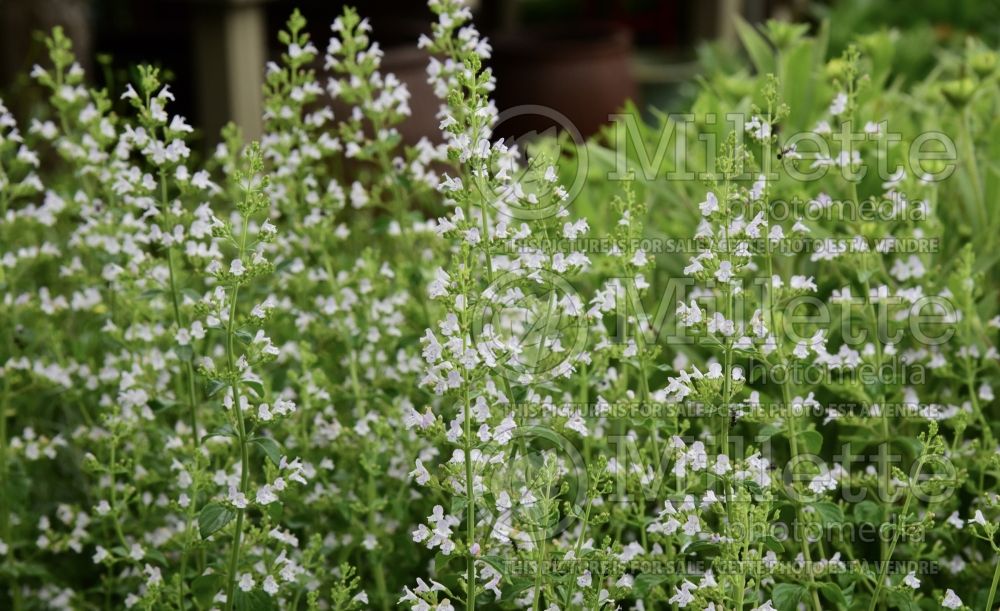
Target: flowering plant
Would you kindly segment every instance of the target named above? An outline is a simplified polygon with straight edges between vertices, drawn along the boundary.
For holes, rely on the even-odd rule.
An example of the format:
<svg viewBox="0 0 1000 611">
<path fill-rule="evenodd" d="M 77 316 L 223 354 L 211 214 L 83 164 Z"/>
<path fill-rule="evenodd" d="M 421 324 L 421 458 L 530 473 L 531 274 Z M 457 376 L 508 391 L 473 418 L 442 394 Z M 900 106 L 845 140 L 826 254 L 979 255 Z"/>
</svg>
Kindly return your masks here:
<svg viewBox="0 0 1000 611">
<path fill-rule="evenodd" d="M 464 609 L 993 609 L 999 600 L 997 385 L 996 156 L 997 53 L 972 40 L 919 83 L 892 81 L 891 37 L 871 34 L 830 60 L 823 39 L 789 23 L 738 28 L 755 72 L 709 70 L 689 115 L 665 116 L 651 124 L 626 111 L 592 141 L 501 139 L 489 47 L 461 0 L 429 0 L 434 25 L 416 44 L 428 54 L 428 80 L 440 102 L 440 138 L 407 143 L 398 129 L 411 113 L 406 83 L 382 69 L 383 53 L 367 20 L 350 8 L 337 18 L 322 52 L 296 11 L 279 36 L 282 57 L 266 66 L 264 136 L 251 144 L 229 125 L 210 159 L 199 161 L 191 149 L 194 128 L 171 108 L 173 94 L 157 69 L 142 65 L 122 91 L 91 89 L 61 29 L 47 37 L 49 60 L 31 71 L 48 102 L 21 123 L 0 102 L 0 351 L 0 604 L 3 608 Z"/>
</svg>

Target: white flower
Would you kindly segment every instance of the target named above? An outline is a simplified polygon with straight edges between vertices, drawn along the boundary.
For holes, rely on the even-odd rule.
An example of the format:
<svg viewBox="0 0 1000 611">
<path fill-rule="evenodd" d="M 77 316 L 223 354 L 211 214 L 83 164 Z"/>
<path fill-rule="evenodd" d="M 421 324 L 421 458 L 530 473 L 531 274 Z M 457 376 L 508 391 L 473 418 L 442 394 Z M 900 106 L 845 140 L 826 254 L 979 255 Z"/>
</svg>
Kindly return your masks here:
<svg viewBox="0 0 1000 611">
<path fill-rule="evenodd" d="M 633 576 L 625 572 L 617 582 L 616 580 L 615 586 L 620 588 L 627 589 L 632 589 L 635 581 Z"/>
<path fill-rule="evenodd" d="M 254 588 L 255 584 L 253 577 L 250 573 L 242 573 L 239 579 L 238 585 L 241 590 L 245 592 L 249 592 Z"/>
<path fill-rule="evenodd" d="M 92 557 L 92 559 L 95 564 L 99 564 L 104 560 L 109 557 L 108 551 L 102 546 L 98 545 Z"/>
<path fill-rule="evenodd" d="M 845 93 L 841 92 L 836 95 L 829 108 L 830 114 L 837 116 L 841 115 L 846 109 L 848 101 L 848 97 Z"/>
<path fill-rule="evenodd" d="M 258 489 L 256 496 L 256 502 L 261 505 L 267 505 L 278 500 L 277 496 L 274 492 L 271 486 L 265 484 Z"/>
<path fill-rule="evenodd" d="M 978 395 L 981 400 L 988 402 L 994 401 L 994 393 L 992 388 L 988 383 L 983 383 L 978 390 Z"/>
<path fill-rule="evenodd" d="M 716 196 L 713 192 L 708 192 L 705 200 L 698 205 L 703 216 L 707 216 L 719 210 L 718 200 Z"/>
<path fill-rule="evenodd" d="M 262 589 L 268 594 L 272 596 L 278 592 L 279 588 L 278 583 L 273 576 L 269 575 L 263 580 Z"/>
<path fill-rule="evenodd" d="M 229 490 L 228 499 L 237 509 L 245 509 L 248 505 L 248 501 L 246 495 L 242 492 L 238 491 L 235 486 L 230 486 Z"/>
<path fill-rule="evenodd" d="M 919 589 L 921 582 L 916 576 L 914 571 L 911 571 L 904 577 L 903 582 L 904 584 L 913 589 Z"/>
<path fill-rule="evenodd" d="M 419 485 L 425 485 L 430 479 L 430 474 L 426 468 L 425 468 L 421 459 L 417 457 L 415 469 L 408 474 L 413 477 Z"/>
<path fill-rule="evenodd" d="M 680 586 L 674 596 L 673 596 L 667 601 L 671 604 L 676 604 L 679 608 L 684 608 L 689 604 L 694 601 L 694 597 L 693 590 L 697 589 L 696 585 L 686 579 Z"/>
<path fill-rule="evenodd" d="M 957 596 L 953 590 L 949 588 L 946 590 L 945 595 L 941 603 L 942 606 L 949 609 L 960 609 L 963 605 L 962 600 Z"/>
</svg>

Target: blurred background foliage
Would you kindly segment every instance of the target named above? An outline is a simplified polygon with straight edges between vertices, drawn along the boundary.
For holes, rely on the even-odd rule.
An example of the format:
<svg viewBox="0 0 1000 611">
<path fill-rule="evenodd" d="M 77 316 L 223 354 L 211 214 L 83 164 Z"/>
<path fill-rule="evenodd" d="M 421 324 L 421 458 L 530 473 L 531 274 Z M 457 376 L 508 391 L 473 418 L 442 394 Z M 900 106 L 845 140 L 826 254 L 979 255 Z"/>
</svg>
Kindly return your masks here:
<svg viewBox="0 0 1000 611">
<path fill-rule="evenodd" d="M 774 73 L 791 112 L 781 128 L 791 131 L 807 130 L 822 117 L 836 91 L 837 61 L 852 44 L 857 47 L 870 78 L 861 99 L 873 116 L 889 121 L 891 130 L 911 135 L 936 130 L 952 135 L 962 155 L 976 155 L 977 162 L 960 164 L 957 179 L 945 182 L 937 195 L 950 226 L 946 247 L 952 253 L 970 240 L 981 253 L 979 269 L 996 268 L 999 226 L 992 202 L 1000 201 L 1000 128 L 995 74 L 977 74 L 972 64 L 1000 41 L 1000 3 L 977 0 L 932 0 L 902 3 L 890 0 L 714 0 L 694 3 L 664 0 L 474 0 L 476 20 L 495 46 L 491 62 L 498 79 L 497 101 L 500 111 L 523 104 L 540 104 L 561 113 L 587 139 L 588 183 L 580 199 L 581 213 L 594 220 L 609 214 L 606 204 L 621 188 L 606 177 L 617 170 L 616 126 L 608 117 L 622 110 L 642 117 L 638 140 L 625 143 L 630 163 L 640 165 L 655 153 L 666 131 L 690 141 L 684 161 L 688 169 L 704 167 L 709 161 L 697 138 L 709 132 L 721 143 L 730 129 L 726 122 L 672 124 L 670 113 L 749 113 L 761 101 L 762 75 Z M 58 23 L 66 27 L 96 83 L 116 91 L 141 61 L 160 65 L 177 96 L 178 111 L 191 118 L 207 152 L 218 141 L 219 128 L 232 118 L 250 138 L 259 134 L 261 65 L 279 55 L 276 32 L 296 5 L 308 16 L 312 38 L 325 45 L 329 24 L 345 3 L 312 0 L 7 0 L 0 7 L 0 91 L 18 114 L 28 118 L 41 111 L 25 73 L 44 53 L 38 32 Z M 427 29 L 428 14 L 423 2 L 365 0 L 361 3 L 385 52 L 384 67 L 409 85 L 414 115 L 400 127 L 405 139 L 437 138 L 436 100 L 426 83 L 424 54 L 414 49 L 414 40 Z M 659 180 L 679 164 L 670 145 L 654 170 L 656 180 L 639 181 L 637 189 L 670 206 L 671 215 L 654 215 L 646 230 L 655 237 L 685 236 L 699 219 L 693 198 L 703 189 L 697 181 Z M 502 125 L 502 130 L 560 133 L 560 124 Z M 661 274 L 679 273 L 682 258 L 665 256 L 657 262 Z M 956 105 L 945 91 L 974 87 L 970 100 Z M 878 177 L 866 177 L 861 190 L 877 193 Z M 572 138 L 562 137 L 563 155 L 575 154 Z"/>
<path fill-rule="evenodd" d="M 759 25 L 772 18 L 804 24 L 805 32 L 825 38 L 829 56 L 838 56 L 855 37 L 887 38 L 892 42 L 891 64 L 879 66 L 906 80 L 917 81 L 933 69 L 942 50 L 961 48 L 969 34 L 994 47 L 1000 37 L 1000 3 L 977 0 L 930 0 L 903 3 L 889 0 L 708 0 L 700 3 L 675 0 L 473 0 L 478 24 L 494 41 L 500 108 L 526 103 L 544 104 L 564 114 L 587 135 L 594 134 L 612 113 L 630 99 L 649 119 L 652 109 L 686 108 L 699 92 L 695 77 L 728 74 L 731 80 L 718 85 L 739 88 L 746 50 L 740 43 L 740 21 Z M 251 95 L 262 83 L 262 62 L 278 56 L 277 32 L 295 6 L 308 16 L 313 39 L 326 41 L 329 24 L 345 2 L 316 0 L 4 0 L 0 5 L 0 92 L 20 117 L 30 115 L 38 105 L 25 73 L 45 54 L 39 33 L 64 25 L 85 68 L 100 84 L 115 90 L 141 62 L 160 66 L 177 94 L 178 110 L 201 129 L 206 150 L 217 142 L 219 129 L 232 118 L 251 136 L 259 134 L 260 97 Z M 414 94 L 414 116 L 403 132 L 414 139 L 434 133 L 432 120 L 419 125 L 421 110 L 436 108 L 423 78 L 424 57 L 411 48 L 418 35 L 426 30 L 428 13 L 424 3 L 394 0 L 360 0 L 361 8 L 370 18 L 386 55 L 386 68 L 399 74 Z"/>
</svg>

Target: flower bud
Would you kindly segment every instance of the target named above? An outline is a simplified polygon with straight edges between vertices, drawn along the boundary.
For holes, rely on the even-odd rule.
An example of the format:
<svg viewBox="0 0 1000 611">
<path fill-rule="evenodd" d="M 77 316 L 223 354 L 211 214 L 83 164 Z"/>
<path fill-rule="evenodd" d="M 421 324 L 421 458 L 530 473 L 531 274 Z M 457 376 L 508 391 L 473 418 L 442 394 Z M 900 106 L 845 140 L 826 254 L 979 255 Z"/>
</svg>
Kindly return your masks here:
<svg viewBox="0 0 1000 611">
<path fill-rule="evenodd" d="M 980 51 L 972 54 L 969 58 L 969 63 L 973 71 L 981 78 L 985 78 L 992 74 L 997 67 L 998 59 L 997 53 L 993 51 Z"/>
<path fill-rule="evenodd" d="M 974 94 L 976 89 L 976 82 L 970 78 L 963 78 L 944 83 L 941 87 L 941 92 L 951 105 L 957 109 L 963 107 L 967 104 Z"/>
<path fill-rule="evenodd" d="M 841 58 L 830 59 L 825 68 L 825 75 L 828 80 L 835 81 L 844 81 L 847 77 L 849 67 L 849 63 L 845 60 Z"/>
</svg>

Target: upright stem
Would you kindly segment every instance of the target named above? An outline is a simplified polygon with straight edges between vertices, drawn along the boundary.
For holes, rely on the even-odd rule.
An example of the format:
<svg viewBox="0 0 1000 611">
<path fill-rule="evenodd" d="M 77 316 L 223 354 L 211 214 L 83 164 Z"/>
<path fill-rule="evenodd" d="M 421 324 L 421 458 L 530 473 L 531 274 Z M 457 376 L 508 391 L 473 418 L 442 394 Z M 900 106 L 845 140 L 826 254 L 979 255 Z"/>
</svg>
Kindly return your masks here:
<svg viewBox="0 0 1000 611">
<path fill-rule="evenodd" d="M 248 491 L 249 469 L 249 456 L 245 422 L 241 406 L 239 390 L 239 381 L 235 372 L 235 361 L 234 342 L 239 286 L 238 282 L 233 285 L 232 297 L 226 331 L 226 353 L 229 373 L 231 377 L 231 388 L 233 395 L 233 409 L 236 414 L 238 443 L 240 447 L 241 469 L 240 492 L 246 495 Z M 238 508 L 231 556 L 229 565 L 226 595 L 226 611 L 233 609 L 234 601 L 233 597 L 236 583 L 236 573 L 238 569 L 243 525 L 245 517 L 245 508 Z M 242 259 L 245 251 L 248 228 L 248 219 L 245 215 L 243 219 L 238 258 Z"/>
<path fill-rule="evenodd" d="M 380 608 L 386 611 L 389 606 L 389 599 L 384 570 L 378 553 L 373 549 L 370 555 L 373 567 L 373 574 L 378 595 Z M 362 393 L 358 371 L 358 365 L 357 352 L 352 347 L 349 362 L 351 384 L 355 405 L 361 406 L 366 402 Z M 374 475 L 369 471 L 367 481 L 366 492 L 371 510 L 368 514 L 368 532 L 374 532 L 376 528 L 375 502 L 378 497 Z"/>
<path fill-rule="evenodd" d="M 993 605 L 998 586 L 998 582 L 1000 582 L 1000 559 L 998 559 L 995 569 L 985 609 L 987 611 L 993 609 Z"/>
<path fill-rule="evenodd" d="M 546 533 L 542 532 L 537 563 L 535 569 L 533 604 L 533 611 L 538 611 L 541 602 L 542 578 L 546 561 L 546 550 L 547 538 Z M 551 491 L 551 483 L 546 487 L 545 508 L 545 516 L 551 508 L 548 506 L 549 500 L 549 495 Z"/>
<path fill-rule="evenodd" d="M 7 489 L 8 485 L 7 475 L 7 413 L 9 409 L 10 391 L 10 378 L 5 374 L 3 382 L 3 393 L 0 399 L 0 537 L 8 547 L 6 561 L 12 564 L 14 563 L 14 545 L 10 537 L 10 520 Z M 19 585 L 16 579 L 11 579 L 10 590 L 12 594 L 13 609 L 17 611 L 21 610 L 21 597 Z"/>
<path fill-rule="evenodd" d="M 881 440 L 879 446 L 880 467 L 885 472 L 879 474 L 879 494 L 885 518 L 888 519 L 891 508 L 891 503 L 889 497 L 889 463 L 888 458 L 890 433 L 888 407 L 885 403 L 885 393 L 883 384 L 879 381 L 879 392 L 878 399 L 880 411 L 880 426 Z M 870 312 L 875 330 L 874 342 L 876 353 L 876 370 L 881 376 L 883 360 L 883 351 L 882 344 L 879 334 L 878 317 L 875 305 L 871 297 L 870 281 L 866 278 L 863 283 L 865 293 L 864 297 Z M 880 559 L 884 567 L 888 564 L 895 546 L 895 540 L 892 544 L 880 538 Z M 873 599 L 873 605 L 877 603 L 878 594 L 882 586 L 882 577 L 876 587 L 876 594 Z M 854 191 L 856 200 L 856 185 Z"/>
<path fill-rule="evenodd" d="M 788 370 L 789 363 L 785 355 L 782 338 L 776 324 L 775 303 L 773 296 L 774 259 L 770 236 L 770 212 L 765 203 L 766 234 L 765 238 L 767 271 L 767 306 L 771 331 L 775 336 L 776 349 L 780 364 Z M 790 459 L 793 465 L 797 464 L 799 455 L 797 417 L 791 410 L 792 398 L 788 380 L 788 375 L 784 375 L 779 383 L 784 408 L 787 412 L 787 419 Z M 813 571 L 810 545 L 807 534 L 801 542 L 802 552 L 810 587 L 813 606 L 816 611 L 822 611 Z M 796 497 L 793 501 L 797 521 L 804 526 L 806 516 L 800 501 Z M 765 162 L 763 166 L 766 178 L 770 170 L 770 144 L 765 146 Z M 767 121 L 771 120 L 770 108 Z"/>
<path fill-rule="evenodd" d="M 912 489 L 908 487 L 908 492 L 900 516 L 900 524 L 895 530 L 890 544 L 887 551 L 887 557 L 883 560 L 878 579 L 869 607 L 869 611 L 873 611 L 879 603 L 880 594 L 885 582 L 889 563 L 898 541 L 902 523 L 906 516 L 912 496 Z M 993 585 L 995 590 L 996 584 L 996 577 L 995 575 Z M 991 607 L 987 604 L 986 610 Z"/>
<path fill-rule="evenodd" d="M 200 447 L 200 441 L 197 422 L 197 406 L 193 367 L 190 358 L 184 361 L 184 371 L 186 379 L 188 405 L 190 422 L 194 446 L 197 452 Z M 167 257 L 171 298 L 175 326 L 180 330 L 184 325 L 180 311 L 180 298 L 177 286 L 174 261 L 174 249 L 172 245 L 168 248 Z M 162 169 L 160 173 L 162 215 L 166 223 L 170 222 L 167 210 L 169 205 L 168 198 L 166 174 Z M 171 227 L 165 227 L 163 231 L 170 232 Z"/>
<path fill-rule="evenodd" d="M 818 611 L 822 611 L 815 580 L 808 535 L 804 535 L 802 543 L 802 550 L 806 571 L 810 584 L 810 589 L 813 601 L 814 608 Z M 793 464 L 797 464 L 797 457 L 799 456 L 796 425 L 795 420 L 796 416 L 790 413 L 788 419 L 789 427 L 790 453 Z M 804 524 L 805 515 L 800 502 L 795 498 L 796 513 L 797 511 L 799 521 Z M 782 384 L 783 393 L 786 406 L 790 406 L 790 399 L 788 390 L 786 386 Z M 803 528 L 803 532 L 808 532 L 808 529 Z"/>
<path fill-rule="evenodd" d="M 720 440 L 720 446 L 721 453 L 729 457 L 729 433 L 732 404 L 732 384 L 733 352 L 731 340 L 727 337 L 724 341 L 724 359 L 722 401 L 722 420 Z M 730 480 L 726 477 L 725 486 L 726 510 L 728 526 L 731 533 L 735 527 L 734 510 L 734 493 Z M 727 284 L 725 291 L 726 320 L 732 320 L 734 307 L 734 298 L 731 286 Z M 738 581 L 735 585 L 738 599 L 737 610 L 742 611 L 742 600 L 745 587 L 745 577 L 741 567 L 738 577 Z M 726 260 L 731 262 L 729 231 L 730 220 L 727 213 L 725 232 L 726 240 Z M 729 195 L 727 187 L 725 194 L 725 200 L 724 205 L 728 206 Z M 737 558 L 738 564 L 741 559 Z"/>
<path fill-rule="evenodd" d="M 970 111 L 967 107 L 961 114 L 961 121 L 962 139 L 966 166 L 972 183 L 974 202 L 976 206 L 976 215 L 984 228 L 989 227 L 990 218 L 984 203 L 984 192 L 975 153 L 975 149 L 970 122 Z M 992 236 L 988 230 L 985 235 Z"/>
<path fill-rule="evenodd" d="M 466 510 L 466 520 L 467 524 L 466 533 L 467 554 L 466 581 L 466 610 L 474 611 L 476 586 L 475 575 L 475 558 L 473 554 L 473 548 L 475 544 L 475 516 L 474 473 L 472 451 L 472 415 L 470 389 L 471 381 L 466 369 L 463 369 L 464 405 L 464 427 L 463 444 L 465 468 L 465 480 L 467 501 Z M 469 333 L 468 302 L 462 311 L 463 353 L 467 348 Z M 463 280 L 463 294 L 468 295 L 466 280 Z"/>
<path fill-rule="evenodd" d="M 991 427 L 984 415 L 980 405 L 977 392 L 975 388 L 975 377 L 976 373 L 971 355 L 967 354 L 965 358 L 966 370 L 966 384 L 974 414 L 976 415 L 983 432 L 984 443 L 987 450 L 992 451 L 996 448 Z"/>
<path fill-rule="evenodd" d="M 194 451 L 196 455 L 200 452 L 200 439 L 197 416 L 197 406 L 193 366 L 190 358 L 182 359 L 188 405 L 189 417 Z M 167 251 L 167 258 L 172 308 L 175 327 L 179 330 L 184 327 L 180 309 L 180 299 L 177 285 L 174 260 L 174 248 L 172 242 Z M 181 554 L 180 576 L 178 592 L 179 607 L 183 608 L 184 595 L 191 527 L 194 519 L 194 513 L 190 509 L 187 513 L 185 546 Z M 162 169 L 159 174 L 161 189 L 161 213 L 164 219 L 164 231 L 170 233 L 169 221 L 170 217 L 168 212 L 169 204 L 166 172 Z M 197 487 L 192 489 L 191 508 L 193 508 L 197 500 Z"/>
</svg>

